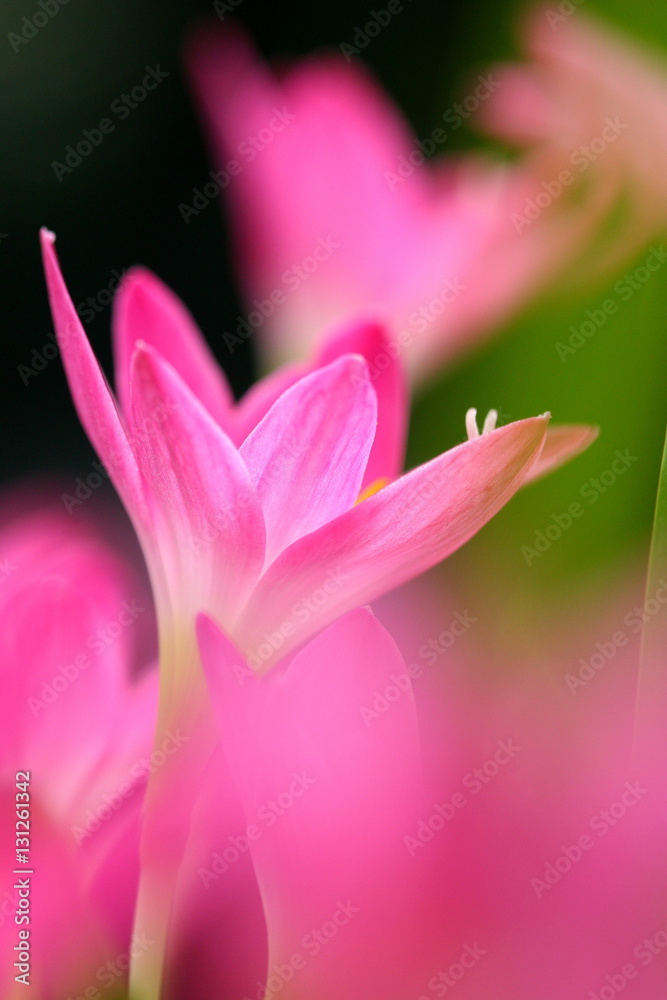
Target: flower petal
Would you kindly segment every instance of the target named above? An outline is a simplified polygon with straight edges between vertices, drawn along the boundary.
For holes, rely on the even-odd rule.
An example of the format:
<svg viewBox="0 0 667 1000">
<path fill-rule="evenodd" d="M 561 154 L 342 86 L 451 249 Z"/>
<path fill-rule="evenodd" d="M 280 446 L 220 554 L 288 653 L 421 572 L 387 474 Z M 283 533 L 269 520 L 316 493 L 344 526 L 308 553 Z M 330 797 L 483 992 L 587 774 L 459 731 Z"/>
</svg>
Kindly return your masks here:
<svg viewBox="0 0 667 1000">
<path fill-rule="evenodd" d="M 268 665 L 348 611 L 366 603 L 433 566 L 460 547 L 494 516 L 521 486 L 528 471 L 540 452 L 545 438 L 548 415 L 516 422 L 472 441 L 468 441 L 411 472 L 310 535 L 293 543 L 265 572 L 241 616 L 235 634 L 241 648 Z"/>
<path fill-rule="evenodd" d="M 238 446 L 246 439 L 281 395 L 301 378 L 311 371 L 311 366 L 303 363 L 290 363 L 282 366 L 256 382 L 240 400 L 230 416 L 229 436 Z"/>
<path fill-rule="evenodd" d="M 234 400 L 223 374 L 189 312 L 179 298 L 149 270 L 135 267 L 123 280 L 114 302 L 113 333 L 117 393 L 124 413 L 130 413 L 130 364 L 137 342 L 142 341 L 148 344 L 172 366 L 215 420 L 223 426 Z"/>
<path fill-rule="evenodd" d="M 561 425 L 548 429 L 542 451 L 538 459 L 531 468 L 523 484 L 534 481 L 548 474 L 578 455 L 584 451 L 597 439 L 599 432 L 597 428 L 587 425 Z"/>
<path fill-rule="evenodd" d="M 261 509 L 244 465 L 231 442 L 169 364 L 145 345 L 136 350 L 132 366 L 132 431 L 141 470 L 161 518 L 164 541 L 160 554 L 168 564 L 167 573 L 179 591 L 180 614 L 205 609 L 227 624 L 231 622 L 256 579 L 263 563 L 265 534 Z"/>
<path fill-rule="evenodd" d="M 398 342 L 393 342 L 382 324 L 368 320 L 356 320 L 332 331 L 325 340 L 315 362 L 321 366 L 346 353 L 356 353 L 364 357 L 368 364 L 370 378 L 377 395 L 378 411 L 377 429 L 362 486 L 365 487 L 380 479 L 394 480 L 402 473 L 405 457 L 408 417 L 408 392 L 405 368 L 400 359 L 401 348 Z"/>
<path fill-rule="evenodd" d="M 267 565 L 295 540 L 313 531 L 352 506 L 358 496 L 376 428 L 377 402 L 363 359 L 351 355 L 343 357 L 301 379 L 281 396 L 239 449 L 257 491 L 264 515 L 267 534 Z"/>
<path fill-rule="evenodd" d="M 262 677 L 238 675 L 244 657 L 223 634 L 203 615 L 198 622 L 200 647 L 223 746 L 250 822 L 256 822 L 260 834 L 249 843 L 263 899 L 269 939 L 269 969 L 282 965 L 298 948 L 306 929 L 319 927 L 329 919 L 340 920 L 341 933 L 294 975 L 295 996 L 359 1000 L 378 995 L 391 1000 L 417 995 L 421 978 L 427 978 L 422 951 L 432 934 L 433 914 L 421 881 L 423 869 L 405 848 L 404 835 L 418 823 L 422 768 L 417 720 L 408 671 L 392 639 L 368 609 L 357 609 L 329 627 L 284 666 Z M 393 686 L 399 695 L 382 717 L 372 711 L 379 692 Z M 273 818 L 270 803 L 290 796 L 291 803 Z"/>
<path fill-rule="evenodd" d="M 40 235 L 44 266 L 57 339 L 75 406 L 82 424 L 112 479 L 130 513 L 142 520 L 146 517 L 146 509 L 136 462 L 112 392 L 94 355 L 63 280 L 54 247 L 55 235 L 42 228 Z"/>
</svg>

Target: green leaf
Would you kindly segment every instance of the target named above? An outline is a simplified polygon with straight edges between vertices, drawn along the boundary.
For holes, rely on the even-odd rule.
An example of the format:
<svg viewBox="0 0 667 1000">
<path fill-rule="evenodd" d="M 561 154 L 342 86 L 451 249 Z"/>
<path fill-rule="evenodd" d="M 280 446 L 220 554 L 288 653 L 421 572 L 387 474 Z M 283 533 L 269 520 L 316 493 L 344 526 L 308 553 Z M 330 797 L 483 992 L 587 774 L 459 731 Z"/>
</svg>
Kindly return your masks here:
<svg viewBox="0 0 667 1000">
<path fill-rule="evenodd" d="M 634 742 L 635 754 L 635 764 L 641 768 L 642 764 L 651 759 L 655 746 L 655 736 L 665 729 L 667 722 L 667 441 L 666 437 L 661 465 L 648 567 L 637 693 Z"/>
</svg>

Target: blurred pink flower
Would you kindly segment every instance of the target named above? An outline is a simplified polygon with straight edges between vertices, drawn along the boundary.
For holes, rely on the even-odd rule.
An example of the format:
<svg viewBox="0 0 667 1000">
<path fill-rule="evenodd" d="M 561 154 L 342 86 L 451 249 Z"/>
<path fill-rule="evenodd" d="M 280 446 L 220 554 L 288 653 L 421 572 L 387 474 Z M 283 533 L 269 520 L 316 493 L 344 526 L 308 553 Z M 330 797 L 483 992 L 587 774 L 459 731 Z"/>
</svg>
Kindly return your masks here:
<svg viewBox="0 0 667 1000">
<path fill-rule="evenodd" d="M 262 63 L 238 28 L 217 33 L 202 32 L 191 44 L 188 64 L 212 139 L 220 186 L 227 192 L 240 277 L 250 312 L 228 336 L 233 342 L 257 328 L 262 348 L 271 363 L 304 356 L 320 328 L 356 315 L 377 315 L 385 321 L 413 373 L 421 378 L 434 374 L 438 365 L 502 324 L 560 266 L 590 227 L 586 213 L 544 218 L 540 226 L 520 233 L 511 219 L 535 186 L 531 171 L 474 156 L 425 163 L 421 148 L 398 112 L 361 67 L 331 55 L 305 59 L 278 81 Z M 187 220 L 201 210 L 183 205 Z M 489 95 L 497 86 L 490 76 Z"/>
<path fill-rule="evenodd" d="M 253 856 L 270 943 L 263 975 L 242 995 L 249 1000 L 279 994 L 286 999 L 384 996 L 388 1000 L 442 996 L 455 986 L 465 1000 L 491 995 L 559 1000 L 572 994 L 605 1000 L 631 982 L 639 1000 L 654 1000 L 664 979 L 667 805 L 663 736 L 649 766 L 636 767 L 631 756 L 641 615 L 635 588 L 626 587 L 601 603 L 588 594 L 587 617 L 582 619 L 580 595 L 569 607 L 547 613 L 531 639 L 520 623 L 494 622 L 505 634 L 503 645 L 487 644 L 495 609 L 485 607 L 457 614 L 440 589 L 421 580 L 379 602 L 380 615 L 400 637 L 404 655 L 368 609 L 353 611 L 263 676 L 244 669 L 244 656 L 208 618 L 198 622 L 202 655 L 225 753 L 245 807 L 246 826 L 233 842 L 237 852 Z M 282 802 L 279 815 L 263 821 L 270 802 Z M 228 841 L 218 844 L 233 868 Z M 454 633 L 442 626 L 463 623 Z"/>
<path fill-rule="evenodd" d="M 235 841 L 251 854 L 261 894 L 269 944 L 265 967 L 243 996 L 250 1000 L 279 994 L 287 1000 L 315 996 L 324 1000 L 363 1000 L 371 995 L 396 1000 L 414 995 L 439 951 L 437 909 L 432 895 L 433 859 L 424 866 L 406 852 L 402 836 L 416 822 L 424 805 L 422 764 L 416 715 L 405 665 L 392 640 L 367 608 L 350 612 L 264 676 L 239 674 L 244 656 L 208 618 L 200 621 L 201 650 L 218 719 L 222 744 L 245 808 L 245 835 Z M 402 697 L 381 724 L 369 727 L 362 716 L 363 705 L 372 704 L 375 693 L 393 682 L 401 683 Z"/>
<path fill-rule="evenodd" d="M 25 494 L 4 502 L 0 544 L 4 570 L 0 585 L 2 700 L 0 707 L 0 809 L 3 818 L 2 879 L 0 886 L 0 944 L 3 998 L 27 995 L 44 1000 L 78 994 L 91 986 L 119 989 L 125 981 L 130 952 L 148 946 L 130 936 L 139 870 L 139 817 L 155 727 L 157 670 L 137 672 L 137 634 L 151 615 L 145 594 L 100 539 L 63 516 L 39 509 L 27 514 Z M 15 978 L 24 970 L 19 967 L 19 932 L 27 930 L 30 960 L 29 988 Z M 16 922 L 22 876 L 29 888 L 27 921 Z M 28 806 L 29 818 L 18 825 L 17 810 Z M 24 777 L 17 791 L 17 772 Z M 14 844 L 14 829 L 22 839 Z"/>
<path fill-rule="evenodd" d="M 637 44 L 581 11 L 566 13 L 556 7 L 540 6 L 532 10 L 521 25 L 526 62 L 498 66 L 492 71 L 500 86 L 480 109 L 479 118 L 485 128 L 504 139 L 527 148 L 534 175 L 534 188 L 520 213 L 522 230 L 532 226 L 547 206 L 561 212 L 574 198 L 582 210 L 594 200 L 609 202 L 599 221 L 607 223 L 593 259 L 579 275 L 604 274 L 629 258 L 654 235 L 662 232 L 667 220 L 667 63 L 665 56 Z M 612 227 L 609 223 L 610 211 L 615 208 L 619 216 Z"/>
<path fill-rule="evenodd" d="M 667 784 L 664 722 L 651 754 L 640 763 L 632 754 L 642 617 L 656 613 L 657 600 L 644 601 L 640 588 L 628 579 L 574 596 L 559 608 L 547 608 L 533 629 L 484 602 L 465 608 L 431 580 L 419 580 L 377 603 L 378 619 L 389 624 L 405 659 L 419 719 L 427 808 L 408 832 L 407 849 L 422 863 L 437 857 L 436 895 L 441 948 L 414 999 L 422 1000 L 454 987 L 462 1000 L 491 996 L 559 1000 L 571 996 L 608 1000 L 628 986 L 636 1000 L 655 1000 L 663 990 L 667 952 L 667 863 L 664 846 L 667 829 Z M 409 695 L 395 684 L 379 688 L 370 725 L 382 725 Z M 450 624 L 464 620 L 467 626 L 452 633 Z M 664 615 L 667 586 L 658 595 Z"/>
</svg>

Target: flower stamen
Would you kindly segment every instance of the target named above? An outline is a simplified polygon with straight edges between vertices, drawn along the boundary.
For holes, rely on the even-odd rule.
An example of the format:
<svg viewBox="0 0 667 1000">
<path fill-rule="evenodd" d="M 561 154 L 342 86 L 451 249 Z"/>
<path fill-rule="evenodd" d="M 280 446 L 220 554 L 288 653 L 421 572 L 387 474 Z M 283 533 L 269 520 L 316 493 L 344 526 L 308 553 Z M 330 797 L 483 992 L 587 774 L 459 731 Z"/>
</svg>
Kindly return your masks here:
<svg viewBox="0 0 667 1000">
<path fill-rule="evenodd" d="M 468 440 L 472 441 L 495 430 L 498 417 L 498 411 L 494 409 L 490 410 L 485 418 L 481 434 L 480 433 L 477 422 L 477 412 L 476 408 L 470 408 L 466 414 L 465 421 Z"/>
</svg>

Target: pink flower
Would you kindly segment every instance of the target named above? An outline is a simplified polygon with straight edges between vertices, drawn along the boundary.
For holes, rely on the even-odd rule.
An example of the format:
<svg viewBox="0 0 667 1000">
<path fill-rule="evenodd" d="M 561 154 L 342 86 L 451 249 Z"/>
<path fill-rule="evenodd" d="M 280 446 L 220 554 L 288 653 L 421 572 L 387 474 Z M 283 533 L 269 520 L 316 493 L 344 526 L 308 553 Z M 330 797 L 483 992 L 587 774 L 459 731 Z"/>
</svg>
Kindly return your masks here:
<svg viewBox="0 0 667 1000">
<path fill-rule="evenodd" d="M 563 262 L 581 237 L 581 224 L 576 217 L 560 218 L 519 234 L 512 220 L 535 185 L 531 171 L 471 157 L 436 161 L 426 165 L 419 145 L 400 115 L 361 67 L 332 56 L 305 59 L 279 81 L 262 65 L 238 29 L 195 38 L 188 62 L 210 132 L 221 186 L 226 192 L 249 316 L 226 336 L 232 344 L 251 327 L 259 329 L 262 347 L 272 362 L 304 356 L 318 331 L 329 324 L 369 313 L 383 317 L 414 374 L 426 378 L 444 361 L 502 323 Z M 201 209 L 180 206 L 187 221 Z M 497 86 L 491 76 L 485 85 L 490 92 Z M 447 129 L 436 130 L 444 143 Z"/>
<path fill-rule="evenodd" d="M 396 633 L 412 682 L 424 755 L 424 812 L 407 831 L 406 847 L 421 863 L 434 862 L 440 949 L 415 996 L 425 998 L 452 987 L 465 1000 L 488 996 L 535 997 L 545 1000 L 574 996 L 605 1000 L 628 985 L 639 1000 L 660 996 L 665 973 L 667 864 L 664 847 L 667 825 L 664 700 L 658 703 L 655 719 L 662 709 L 663 725 L 650 755 L 640 763 L 633 753 L 643 595 L 641 587 L 627 584 L 592 595 L 589 585 L 558 608 L 543 609 L 537 627 L 509 616 L 501 603 L 495 608 L 482 600 L 467 607 L 437 587 L 434 579 L 414 583 L 377 604 L 378 617 Z M 383 689 L 393 700 L 376 703 L 372 726 L 386 723 L 409 694 Z M 451 624 L 463 621 L 467 626 L 452 633 Z M 661 586 L 656 596 L 664 601 L 667 589 Z"/>
<path fill-rule="evenodd" d="M 48 285 L 59 342 L 79 415 L 126 504 L 142 542 L 155 587 L 159 614 L 181 627 L 205 610 L 226 628 L 258 668 L 266 668 L 340 616 L 439 562 L 475 533 L 523 483 L 586 447 L 596 434 L 586 427 L 559 428 L 547 438 L 548 416 L 519 421 L 495 431 L 493 418 L 480 436 L 472 416 L 468 422 L 470 440 L 394 481 L 361 503 L 356 503 L 368 481 L 366 469 L 376 441 L 373 475 L 391 479 L 397 474 L 405 422 L 397 361 L 386 351 L 390 371 L 372 384 L 365 361 L 358 354 L 335 354 L 356 345 L 370 352 L 383 350 L 387 343 L 378 327 L 357 326 L 338 334 L 319 355 L 324 364 L 309 371 L 282 370 L 260 384 L 235 410 L 226 385 L 184 308 L 153 278 L 139 272 L 120 291 L 114 322 L 119 410 L 92 354 L 57 267 L 50 234 L 43 237 Z M 312 595 L 327 585 L 327 599 L 319 606 L 312 605 Z M 378 392 L 387 397 L 378 431 Z M 267 634 L 280 636 L 267 653 Z"/>
<path fill-rule="evenodd" d="M 493 70 L 500 86 L 480 110 L 480 121 L 492 132 L 528 149 L 535 175 L 534 189 L 519 215 L 521 228 L 532 226 L 545 207 L 555 203 L 555 210 L 562 213 L 574 198 L 581 213 L 592 210 L 602 224 L 614 207 L 623 209 L 615 229 L 606 231 L 602 254 L 598 248 L 585 273 L 602 274 L 630 257 L 661 228 L 667 213 L 667 62 L 579 10 L 571 15 L 547 6 L 534 9 L 522 24 L 522 40 L 527 62 L 501 66 Z"/>
<path fill-rule="evenodd" d="M 117 990 L 125 980 L 130 947 L 140 946 L 130 938 L 139 867 L 139 814 L 148 773 L 142 762 L 150 756 L 155 722 L 157 670 L 137 673 L 137 638 L 150 617 L 145 593 L 100 540 L 65 517 L 40 510 L 25 515 L 25 495 L 4 503 L 0 548 L 4 560 L 0 599 L 3 627 L 0 648 L 3 694 L 0 710 L 0 809 L 3 817 L 2 880 L 0 887 L 0 951 L 2 958 L 0 989 L 4 997 L 28 995 L 44 1000 L 78 994 L 99 983 L 107 963 L 122 962 L 110 976 Z M 26 993 L 18 949 L 20 931 L 28 931 L 29 987 Z"/>
<path fill-rule="evenodd" d="M 223 626 L 254 670 L 265 670 L 347 613 L 447 557 L 483 526 L 525 482 L 587 446 L 595 435 L 588 427 L 561 428 L 547 439 L 548 415 L 524 420 L 493 431 L 494 419 L 480 436 L 473 419 L 468 424 L 472 439 L 383 487 L 358 504 L 368 468 L 391 480 L 400 461 L 405 418 L 400 368 L 380 329 L 363 325 L 344 330 L 323 348 L 318 366 L 304 374 L 285 369 L 266 380 L 235 410 L 226 385 L 184 307 L 152 277 L 137 273 L 120 291 L 114 317 L 118 404 L 103 377 L 60 276 L 51 233 L 42 237 L 48 286 L 58 339 L 79 416 L 129 511 L 144 550 L 155 594 L 161 645 L 162 698 L 156 739 L 176 724 L 190 737 L 187 745 L 169 766 L 160 770 L 149 787 L 143 842 L 143 874 L 136 925 L 157 941 L 154 954 L 138 965 L 136 989 L 152 997 L 159 986 L 160 957 L 166 947 L 173 881 L 189 837 L 190 817 L 204 769 L 216 741 L 194 635 L 194 618 L 202 610 Z M 357 354 L 338 354 L 354 345 L 372 353 L 385 351 L 389 370 L 371 382 L 365 360 Z"/>
</svg>

